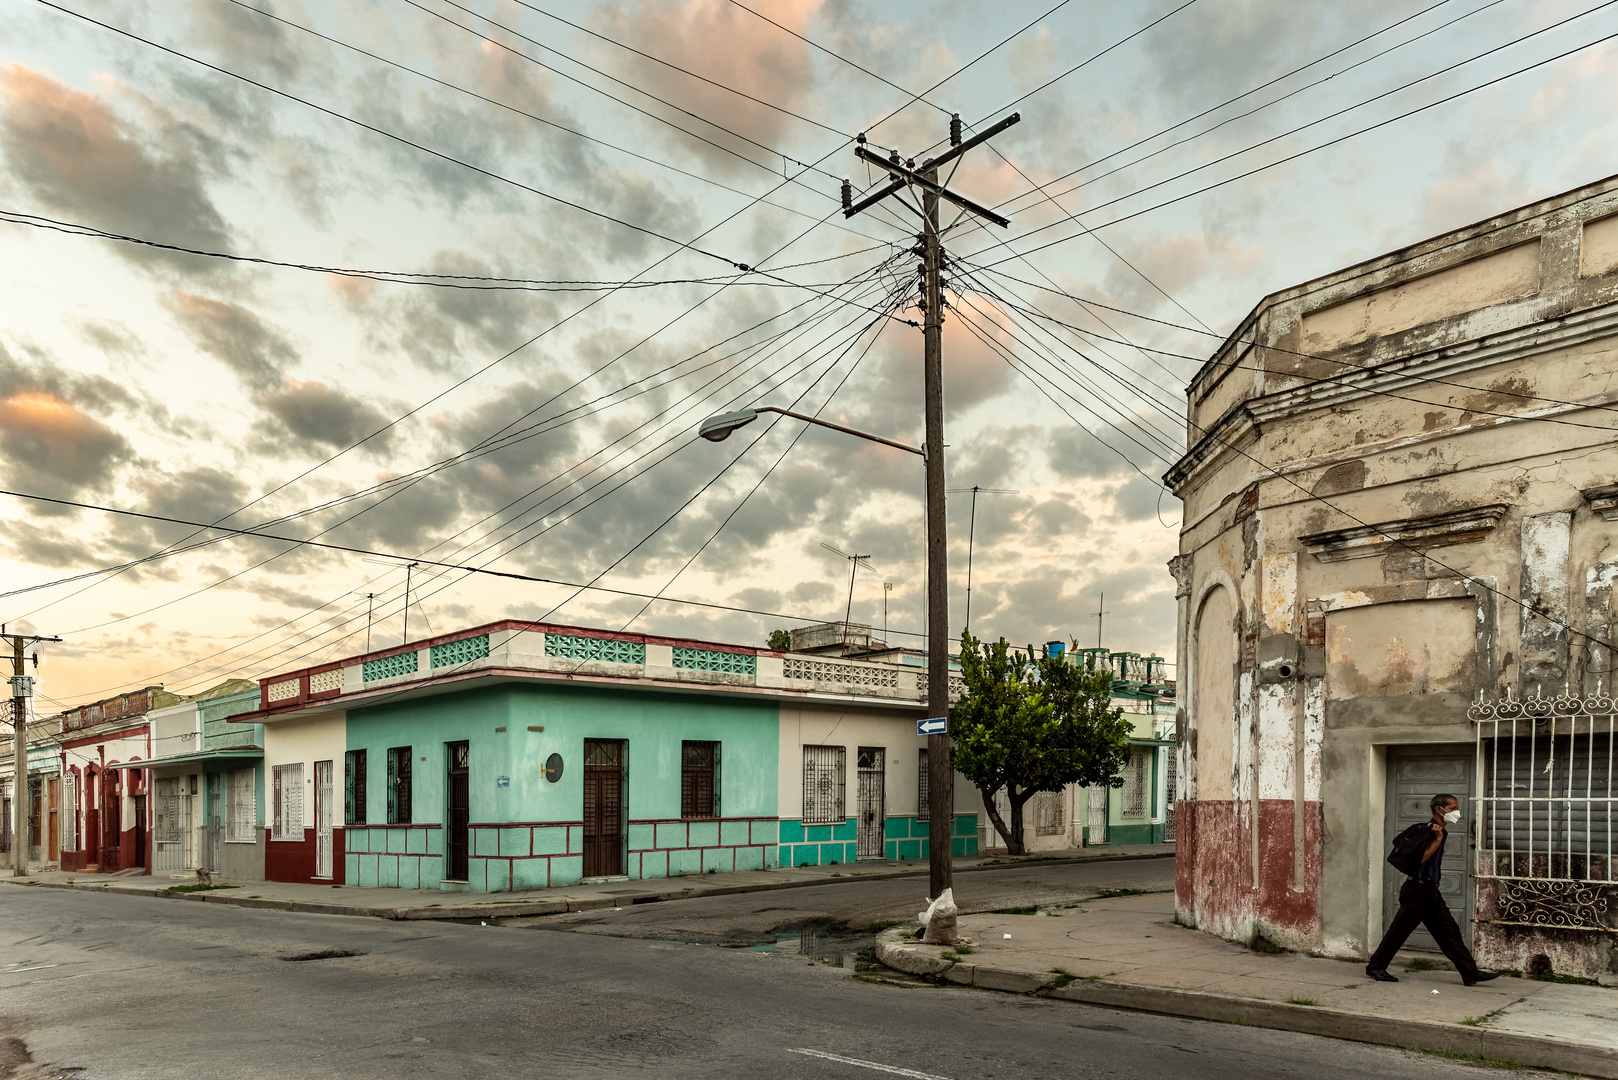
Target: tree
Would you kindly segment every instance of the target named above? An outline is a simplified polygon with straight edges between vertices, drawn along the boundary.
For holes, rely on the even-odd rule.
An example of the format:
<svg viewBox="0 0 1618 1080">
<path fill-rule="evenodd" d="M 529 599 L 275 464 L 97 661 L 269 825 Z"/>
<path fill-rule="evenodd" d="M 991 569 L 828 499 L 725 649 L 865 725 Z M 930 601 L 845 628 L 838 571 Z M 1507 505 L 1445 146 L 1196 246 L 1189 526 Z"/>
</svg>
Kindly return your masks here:
<svg viewBox="0 0 1618 1080">
<path fill-rule="evenodd" d="M 767 648 L 776 651 L 789 651 L 791 644 L 791 636 L 789 631 L 785 629 L 775 629 L 770 632 L 767 641 Z"/>
<path fill-rule="evenodd" d="M 1111 673 L 1074 664 L 1061 657 L 1036 657 L 1031 645 L 1027 654 L 1011 649 L 1004 638 L 989 646 L 963 631 L 960 663 L 967 691 L 949 708 L 949 731 L 954 741 L 953 766 L 979 789 L 988 816 L 1012 854 L 1024 854 L 1023 807 L 1039 791 L 1059 791 L 1071 784 L 1121 786 L 1131 726 L 1119 708 L 1109 707 Z M 995 806 L 995 795 L 1006 789 L 1011 815 L 1009 827 Z"/>
</svg>

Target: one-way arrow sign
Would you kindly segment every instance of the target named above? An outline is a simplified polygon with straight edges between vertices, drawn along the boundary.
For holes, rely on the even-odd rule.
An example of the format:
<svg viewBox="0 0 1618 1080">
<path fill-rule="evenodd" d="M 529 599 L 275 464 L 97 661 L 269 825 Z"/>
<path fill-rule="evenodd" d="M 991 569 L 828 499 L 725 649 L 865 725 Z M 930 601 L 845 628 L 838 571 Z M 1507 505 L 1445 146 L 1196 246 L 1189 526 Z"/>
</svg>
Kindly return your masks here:
<svg viewBox="0 0 1618 1080">
<path fill-rule="evenodd" d="M 917 720 L 917 727 L 918 735 L 944 734 L 947 729 L 947 717 L 937 717 Z"/>
</svg>

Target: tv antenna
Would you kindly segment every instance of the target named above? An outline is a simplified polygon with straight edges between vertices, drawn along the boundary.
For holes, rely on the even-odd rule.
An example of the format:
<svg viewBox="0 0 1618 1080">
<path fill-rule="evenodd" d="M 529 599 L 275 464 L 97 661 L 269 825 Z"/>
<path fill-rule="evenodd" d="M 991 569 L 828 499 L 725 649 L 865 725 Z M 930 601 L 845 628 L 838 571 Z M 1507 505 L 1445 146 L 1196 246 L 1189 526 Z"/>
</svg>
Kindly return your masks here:
<svg viewBox="0 0 1618 1080">
<path fill-rule="evenodd" d="M 417 561 L 402 563 L 392 560 L 364 558 L 363 562 L 397 568 L 401 566 L 406 570 L 403 621 L 403 643 L 408 644 L 408 620 L 410 603 L 411 581 L 411 576 L 414 569 L 422 564 Z M 369 608 L 368 611 L 368 632 L 367 639 L 369 647 Z"/>
<path fill-rule="evenodd" d="M 847 606 L 845 611 L 844 630 L 844 644 L 847 645 L 848 631 L 851 615 L 852 599 L 857 571 L 862 567 L 868 570 L 873 569 L 864 563 L 872 557 L 867 554 L 853 554 L 845 552 L 835 546 L 822 542 L 820 546 L 844 559 L 849 560 L 850 564 L 850 582 Z"/>
<path fill-rule="evenodd" d="M 952 493 L 963 493 L 968 492 L 972 494 L 969 530 L 968 571 L 966 594 L 965 628 L 970 630 L 970 614 L 972 583 L 972 561 L 975 537 L 975 514 L 977 498 L 980 493 L 993 494 L 1020 494 L 1020 490 L 988 488 L 975 485 L 969 488 L 947 489 Z"/>
</svg>

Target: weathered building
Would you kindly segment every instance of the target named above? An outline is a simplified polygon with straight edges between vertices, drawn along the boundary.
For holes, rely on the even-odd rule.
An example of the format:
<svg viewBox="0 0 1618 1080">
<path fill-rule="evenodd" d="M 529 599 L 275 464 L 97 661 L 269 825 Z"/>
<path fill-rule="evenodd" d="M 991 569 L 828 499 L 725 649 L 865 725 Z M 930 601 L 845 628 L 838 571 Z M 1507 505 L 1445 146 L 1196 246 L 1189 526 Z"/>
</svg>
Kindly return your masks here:
<svg viewBox="0 0 1618 1080">
<path fill-rule="evenodd" d="M 1614 969 L 1613 742 L 1611 643 L 1618 630 L 1611 587 L 1618 576 L 1618 178 L 1607 179 L 1265 297 L 1189 385 L 1188 451 L 1165 478 L 1185 504 L 1177 580 L 1181 700 L 1177 896 L 1180 920 L 1240 940 L 1263 936 L 1288 947 L 1364 956 L 1379 938 L 1399 882 L 1384 860 L 1388 839 L 1442 790 L 1458 795 L 1468 810 L 1451 846 L 1444 890 L 1484 964 L 1524 968 L 1543 955 L 1558 969 L 1588 974 Z"/>
<path fill-rule="evenodd" d="M 153 756 L 148 711 L 178 702 L 182 699 L 156 685 L 63 711 L 60 715 L 59 770 L 62 787 L 60 868 L 67 871 L 109 873 L 148 866 L 148 811 L 143 769 L 129 765 L 149 760 Z"/>
</svg>

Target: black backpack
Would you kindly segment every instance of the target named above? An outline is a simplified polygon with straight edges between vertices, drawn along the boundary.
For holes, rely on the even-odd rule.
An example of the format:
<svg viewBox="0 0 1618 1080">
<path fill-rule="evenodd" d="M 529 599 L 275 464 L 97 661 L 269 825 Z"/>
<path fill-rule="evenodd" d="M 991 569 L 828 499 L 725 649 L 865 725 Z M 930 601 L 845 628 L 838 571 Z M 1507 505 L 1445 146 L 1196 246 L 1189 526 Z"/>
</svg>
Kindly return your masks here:
<svg viewBox="0 0 1618 1080">
<path fill-rule="evenodd" d="M 1387 862 L 1406 875 L 1413 877 L 1419 872 L 1426 847 L 1431 841 L 1432 835 L 1427 822 L 1422 822 L 1410 826 L 1394 838 Z"/>
</svg>

